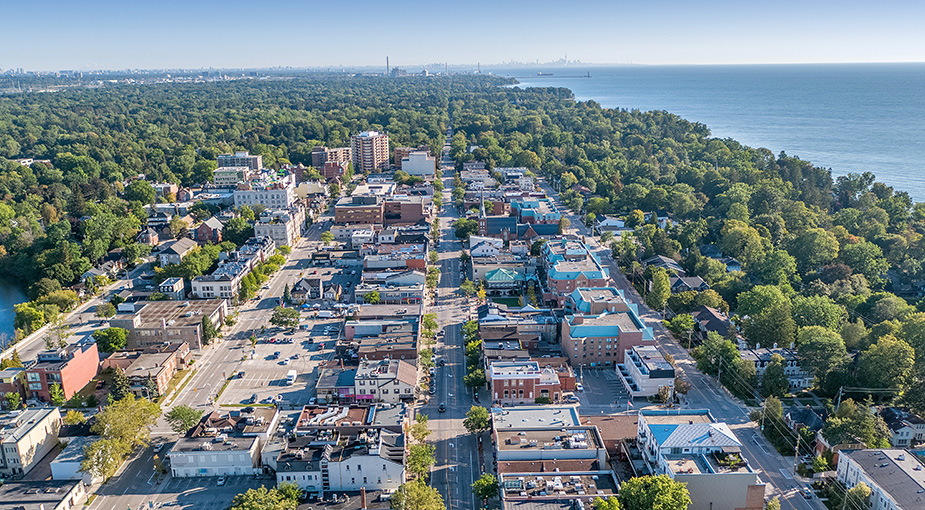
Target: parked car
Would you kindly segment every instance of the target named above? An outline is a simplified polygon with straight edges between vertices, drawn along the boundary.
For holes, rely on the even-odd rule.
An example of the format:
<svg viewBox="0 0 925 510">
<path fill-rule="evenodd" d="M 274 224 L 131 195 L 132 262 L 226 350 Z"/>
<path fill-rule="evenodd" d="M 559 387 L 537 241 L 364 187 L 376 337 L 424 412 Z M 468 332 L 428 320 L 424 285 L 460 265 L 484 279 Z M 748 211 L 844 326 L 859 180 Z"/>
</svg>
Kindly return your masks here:
<svg viewBox="0 0 925 510">
<path fill-rule="evenodd" d="M 446 411 L 446 405 L 445 403 L 441 403 L 438 408 L 438 412 L 442 413 Z"/>
<path fill-rule="evenodd" d="M 226 476 L 223 475 L 218 478 L 217 483 L 218 486 L 222 486 L 225 485 L 226 481 Z"/>
<path fill-rule="evenodd" d="M 247 403 L 252 404 L 256 403 L 258 401 L 258 397 L 256 393 L 251 396 Z"/>
<path fill-rule="evenodd" d="M 583 387 L 582 383 L 576 383 L 576 391 L 583 392 Z"/>
<path fill-rule="evenodd" d="M 443 358 L 440 358 L 437 363 L 438 366 L 445 366 L 446 362 L 447 361 Z"/>
<path fill-rule="evenodd" d="M 808 488 L 804 487 L 801 491 L 804 498 L 807 499 L 812 499 L 813 497 L 813 492 Z"/>
<path fill-rule="evenodd" d="M 435 367 L 430 367 L 429 372 L 431 375 L 435 374 Z"/>
<path fill-rule="evenodd" d="M 311 399 L 310 397 L 308 404 L 311 405 L 315 405 L 317 401 L 317 399 L 316 397 L 312 397 Z"/>
</svg>

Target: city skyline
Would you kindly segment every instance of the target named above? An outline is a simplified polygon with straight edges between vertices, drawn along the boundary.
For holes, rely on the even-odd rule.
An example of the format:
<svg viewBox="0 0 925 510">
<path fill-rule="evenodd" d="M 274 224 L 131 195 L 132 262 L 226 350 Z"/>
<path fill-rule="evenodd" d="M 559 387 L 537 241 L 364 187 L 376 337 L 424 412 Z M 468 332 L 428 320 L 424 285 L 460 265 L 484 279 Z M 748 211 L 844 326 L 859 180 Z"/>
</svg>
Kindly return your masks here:
<svg viewBox="0 0 925 510">
<path fill-rule="evenodd" d="M 925 16 L 925 6 L 910 2 L 894 3 L 888 11 L 868 3 L 827 1 L 811 4 L 787 0 L 769 5 L 750 5 L 724 0 L 695 5 L 675 0 L 647 3 L 589 1 L 567 12 L 551 1 L 497 3 L 475 0 L 462 9 L 453 4 L 435 5 L 406 0 L 383 4 L 367 2 L 345 5 L 327 2 L 270 1 L 259 6 L 234 0 L 219 3 L 211 0 L 192 3 L 173 0 L 151 4 L 129 2 L 113 4 L 92 0 L 78 4 L 56 0 L 43 3 L 41 11 L 27 2 L 3 7 L 10 22 L 0 37 L 0 69 L 55 70 L 246 68 L 323 68 L 383 66 L 388 54 L 394 66 L 415 66 L 438 62 L 487 66 L 512 62 L 551 62 L 565 57 L 587 64 L 702 65 L 796 63 L 925 62 L 925 37 L 916 25 Z"/>
</svg>

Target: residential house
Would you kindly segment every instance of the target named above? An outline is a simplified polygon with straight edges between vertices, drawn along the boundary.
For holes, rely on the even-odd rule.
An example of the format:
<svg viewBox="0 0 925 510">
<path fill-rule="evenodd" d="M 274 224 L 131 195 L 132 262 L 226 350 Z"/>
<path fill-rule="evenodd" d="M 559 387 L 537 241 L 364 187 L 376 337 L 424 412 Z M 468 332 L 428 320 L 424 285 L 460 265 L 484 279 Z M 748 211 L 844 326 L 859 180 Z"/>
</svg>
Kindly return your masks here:
<svg viewBox="0 0 925 510">
<path fill-rule="evenodd" d="M 785 411 L 784 416 L 784 421 L 788 427 L 795 432 L 799 432 L 802 428 L 807 428 L 817 434 L 823 427 L 828 414 L 824 408 L 814 408 L 807 405 L 803 406 L 794 404 Z"/>
<path fill-rule="evenodd" d="M 165 242 L 158 255 L 161 267 L 165 267 L 171 264 L 179 264 L 191 251 L 197 247 L 197 243 L 191 239 L 187 238 L 181 238 L 181 239 Z"/>
<path fill-rule="evenodd" d="M 396 403 L 408 400 L 413 400 L 417 383 L 417 370 L 415 366 L 405 361 L 397 360 L 365 361 L 360 362 L 355 378 L 355 393 L 357 401 L 376 402 L 389 402 Z"/>
<path fill-rule="evenodd" d="M 51 451 L 58 445 L 58 435 L 61 425 L 61 417 L 58 407 L 50 408 L 30 409 L 8 413 L 0 417 L 0 474 L 8 476 L 18 476 L 26 474 L 32 469 Z"/>
<path fill-rule="evenodd" d="M 785 348 L 779 348 L 776 344 L 771 348 L 761 348 L 760 345 L 753 349 L 739 349 L 740 357 L 754 364 L 759 381 L 764 374 L 774 355 L 780 355 L 784 360 L 784 368 L 791 392 L 798 392 L 813 387 L 814 374 L 803 369 L 800 364 L 800 359 L 795 351 Z"/>
<path fill-rule="evenodd" d="M 642 261 L 643 267 L 651 267 L 649 266 L 665 269 L 680 276 L 686 275 L 682 267 L 673 259 L 661 255 L 657 255 Z"/>
<path fill-rule="evenodd" d="M 0 371 L 0 396 L 5 400 L 4 396 L 8 393 L 16 393 L 21 396 L 21 400 L 26 397 L 25 386 L 25 368 L 21 367 L 9 367 Z"/>
<path fill-rule="evenodd" d="M 925 488 L 925 464 L 915 455 L 904 449 L 860 449 L 856 450 L 842 450 L 838 458 L 836 477 L 848 490 L 863 482 L 871 489 L 867 508 L 882 510 L 911 510 L 923 508 Z"/>
<path fill-rule="evenodd" d="M 157 246 L 159 243 L 159 236 L 157 232 L 154 228 L 148 227 L 139 233 L 136 239 L 137 242 L 151 246 Z"/>
<path fill-rule="evenodd" d="M 99 367 L 99 353 L 96 343 L 92 341 L 68 345 L 63 348 L 43 351 L 38 353 L 36 363 L 28 368 L 25 373 L 27 397 L 37 399 L 47 402 L 51 402 L 50 387 L 56 384 L 60 387 L 65 400 L 69 399 L 83 388 L 97 375 Z"/>
<path fill-rule="evenodd" d="M 222 235 L 224 224 L 218 218 L 214 216 L 202 222 L 195 230 L 195 237 L 197 242 L 201 245 L 209 243 L 214 244 L 218 244 L 222 242 Z"/>
<path fill-rule="evenodd" d="M 699 276 L 688 277 L 680 276 L 670 276 L 669 281 L 672 294 L 673 293 L 692 291 L 703 292 L 711 287 Z"/>
<path fill-rule="evenodd" d="M 925 439 L 925 421 L 907 408 L 891 407 L 880 407 L 879 414 L 884 421 L 891 432 L 891 437 L 890 444 L 895 447 L 912 447 Z"/>
<path fill-rule="evenodd" d="M 727 336 L 730 328 L 734 327 L 730 319 L 723 313 L 717 309 L 702 305 L 691 312 L 691 314 L 694 319 L 694 336 L 701 342 L 705 340 L 711 331 L 723 337 Z"/>
<path fill-rule="evenodd" d="M 318 299 L 322 299 L 323 293 L 323 280 L 320 278 L 300 278 L 292 287 L 290 291 L 292 302 L 296 304 L 302 304 L 310 300 Z"/>
</svg>

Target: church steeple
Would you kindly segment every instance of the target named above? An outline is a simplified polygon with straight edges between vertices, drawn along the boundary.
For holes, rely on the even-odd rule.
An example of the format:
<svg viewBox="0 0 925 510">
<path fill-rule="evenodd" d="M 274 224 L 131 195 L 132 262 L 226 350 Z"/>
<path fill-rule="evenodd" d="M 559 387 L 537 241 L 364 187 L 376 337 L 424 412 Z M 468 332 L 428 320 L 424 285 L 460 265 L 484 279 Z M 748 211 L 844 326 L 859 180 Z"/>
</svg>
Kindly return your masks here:
<svg viewBox="0 0 925 510">
<path fill-rule="evenodd" d="M 484 203 L 484 184 L 480 191 L 480 218 L 485 218 L 486 216 L 485 208 Z"/>
</svg>

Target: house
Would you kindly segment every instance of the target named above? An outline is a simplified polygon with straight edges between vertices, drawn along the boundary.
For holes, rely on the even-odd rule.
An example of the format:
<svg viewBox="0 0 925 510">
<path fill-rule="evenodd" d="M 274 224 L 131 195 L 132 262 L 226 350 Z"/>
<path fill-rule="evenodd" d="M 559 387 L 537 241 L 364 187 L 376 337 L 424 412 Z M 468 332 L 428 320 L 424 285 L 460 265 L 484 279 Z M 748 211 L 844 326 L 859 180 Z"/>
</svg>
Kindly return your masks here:
<svg viewBox="0 0 925 510">
<path fill-rule="evenodd" d="M 669 281 L 672 294 L 689 291 L 703 292 L 711 287 L 699 276 L 687 277 L 680 276 L 670 276 Z"/>
<path fill-rule="evenodd" d="M 262 447 L 276 431 L 280 415 L 279 408 L 247 408 L 240 411 L 231 411 L 225 416 L 216 411 L 204 416 L 198 425 L 177 441 L 169 452 L 170 466 L 173 477 L 195 477 L 257 475 L 263 472 L 260 454 Z"/>
<path fill-rule="evenodd" d="M 727 272 L 743 271 L 742 264 L 734 258 L 730 257 L 722 257 L 717 260 L 725 265 Z"/>
<path fill-rule="evenodd" d="M 203 245 L 209 243 L 214 244 L 218 244 L 222 242 L 222 235 L 224 224 L 218 218 L 214 216 L 202 222 L 195 230 L 195 238 L 199 245 Z"/>
<path fill-rule="evenodd" d="M 142 349 L 115 351 L 100 364 L 102 369 L 113 368 L 117 367 L 124 371 L 130 382 L 132 391 L 136 396 L 149 397 L 148 391 L 153 388 L 159 395 L 164 395 L 169 387 L 169 383 L 179 370 L 186 368 L 191 359 L 192 355 L 188 344 L 184 342 L 164 345 L 155 345 Z M 148 385 L 149 378 L 153 385 Z"/>
<path fill-rule="evenodd" d="M 793 405 L 785 411 L 784 420 L 788 427 L 795 432 L 797 432 L 806 427 L 813 432 L 819 432 L 823 427 L 828 414 L 824 408 L 813 408 L 809 406 L 805 406 Z"/>
<path fill-rule="evenodd" d="M 123 328 L 128 331 L 126 348 L 135 349 L 161 344 L 187 342 L 192 349 L 201 349 L 205 344 L 202 322 L 205 318 L 209 318 L 211 323 L 217 328 L 221 327 L 227 314 L 227 307 L 225 299 L 214 300 L 141 302 L 139 310 L 126 313 L 119 313 L 110 320 L 110 326 Z"/>
<path fill-rule="evenodd" d="M 661 255 L 657 255 L 642 261 L 643 268 L 651 266 L 665 269 L 676 274 L 681 276 L 686 275 L 682 267 L 673 259 Z"/>
<path fill-rule="evenodd" d="M 373 402 L 386 402 L 397 403 L 403 401 L 413 400 L 417 383 L 417 370 L 415 366 L 405 361 L 395 360 L 365 361 L 360 362 L 355 378 L 355 397 L 358 401 Z"/>
<path fill-rule="evenodd" d="M 800 364 L 800 359 L 795 351 L 785 348 L 779 348 L 776 344 L 771 348 L 761 348 L 760 345 L 753 349 L 740 349 L 739 353 L 741 358 L 754 364 L 759 381 L 764 374 L 774 355 L 780 355 L 784 360 L 784 368 L 791 392 L 799 392 L 813 386 L 814 374 L 803 369 Z"/>
<path fill-rule="evenodd" d="M 301 278 L 291 288 L 290 293 L 292 302 L 296 304 L 302 304 L 313 299 L 321 299 L 323 294 L 323 284 L 321 278 Z"/>
<path fill-rule="evenodd" d="M 177 240 L 166 242 L 162 248 L 158 255 L 161 267 L 165 267 L 171 264 L 179 264 L 191 251 L 197 247 L 197 243 L 191 239 L 187 238 L 182 238 Z"/>
<path fill-rule="evenodd" d="M 855 450 L 842 450 L 838 458 L 836 473 L 836 479 L 849 490 L 862 482 L 870 488 L 869 508 L 880 510 L 906 510 L 921 509 L 923 505 L 923 493 L 925 493 L 925 464 L 915 455 L 904 449 L 859 449 Z"/>
<path fill-rule="evenodd" d="M 763 510 L 765 502 L 765 485 L 744 456 L 742 445 L 726 423 L 716 423 L 707 410 L 654 410 L 644 409 L 639 412 L 637 440 L 645 463 L 652 474 L 668 476 L 677 482 L 686 483 L 692 502 L 689 508 L 695 510 L 732 509 Z"/>
<path fill-rule="evenodd" d="M 8 393 L 16 393 L 21 396 L 21 400 L 25 398 L 25 368 L 19 367 L 9 367 L 0 371 L 0 396 L 4 396 Z"/>
<path fill-rule="evenodd" d="M 713 332 L 723 337 L 726 337 L 730 328 L 734 327 L 730 319 L 723 313 L 717 309 L 702 305 L 690 312 L 695 321 L 694 328 L 694 334 L 700 342 L 704 341 L 709 333 Z"/>
<path fill-rule="evenodd" d="M 595 219 L 595 229 L 599 232 L 610 232 L 616 235 L 626 231 L 633 231 L 633 228 L 626 226 L 624 219 L 603 215 Z"/>
<path fill-rule="evenodd" d="M 544 399 L 548 403 L 559 402 L 563 397 L 558 374 L 551 368 L 541 368 L 537 361 L 494 361 L 490 363 L 487 373 L 492 402 L 503 405 L 518 404 L 531 404 L 538 403 L 538 399 Z"/>
<path fill-rule="evenodd" d="M 38 353 L 36 363 L 28 368 L 25 373 L 27 397 L 38 399 L 45 402 L 51 402 L 50 387 L 56 384 L 60 387 L 65 400 L 69 399 L 86 385 L 97 375 L 99 367 L 99 357 L 97 345 L 94 341 L 84 342 L 69 345 L 63 348 L 43 351 Z"/>
<path fill-rule="evenodd" d="M 625 363 L 624 355 L 626 350 L 637 345 L 655 345 L 655 339 L 652 329 L 644 324 L 637 314 L 635 305 L 630 305 L 628 311 L 607 312 L 597 315 L 566 315 L 562 323 L 562 348 L 574 368 L 581 365 L 596 366 L 613 366 L 618 363 Z"/>
<path fill-rule="evenodd" d="M 136 241 L 142 244 L 146 244 L 153 247 L 159 245 L 159 236 L 156 230 L 150 227 L 147 227 L 138 234 Z"/>
<path fill-rule="evenodd" d="M 158 287 L 158 291 L 163 294 L 169 299 L 178 301 L 186 298 L 186 290 L 184 278 L 178 277 L 171 277 L 163 281 Z"/>
<path fill-rule="evenodd" d="M 57 446 L 59 432 L 61 425 L 61 417 L 58 407 L 50 408 L 29 409 L 21 411 L 14 411 L 0 417 L 0 474 L 8 476 L 17 476 L 27 474 L 32 469 L 50 452 Z M 0 509 L 3 505 L 3 500 L 0 500 Z"/>
<path fill-rule="evenodd" d="M 911 447 L 925 439 L 925 420 L 913 413 L 908 408 L 890 407 L 883 407 L 879 409 L 879 414 L 891 431 L 891 445 L 895 447 Z"/>
<path fill-rule="evenodd" d="M 626 390 L 632 398 L 641 397 L 648 397 L 658 395 L 661 388 L 666 387 L 673 396 L 675 373 L 674 368 L 664 357 L 654 345 L 639 345 L 625 350 L 623 363 L 616 364 L 616 372 Z"/>
</svg>

